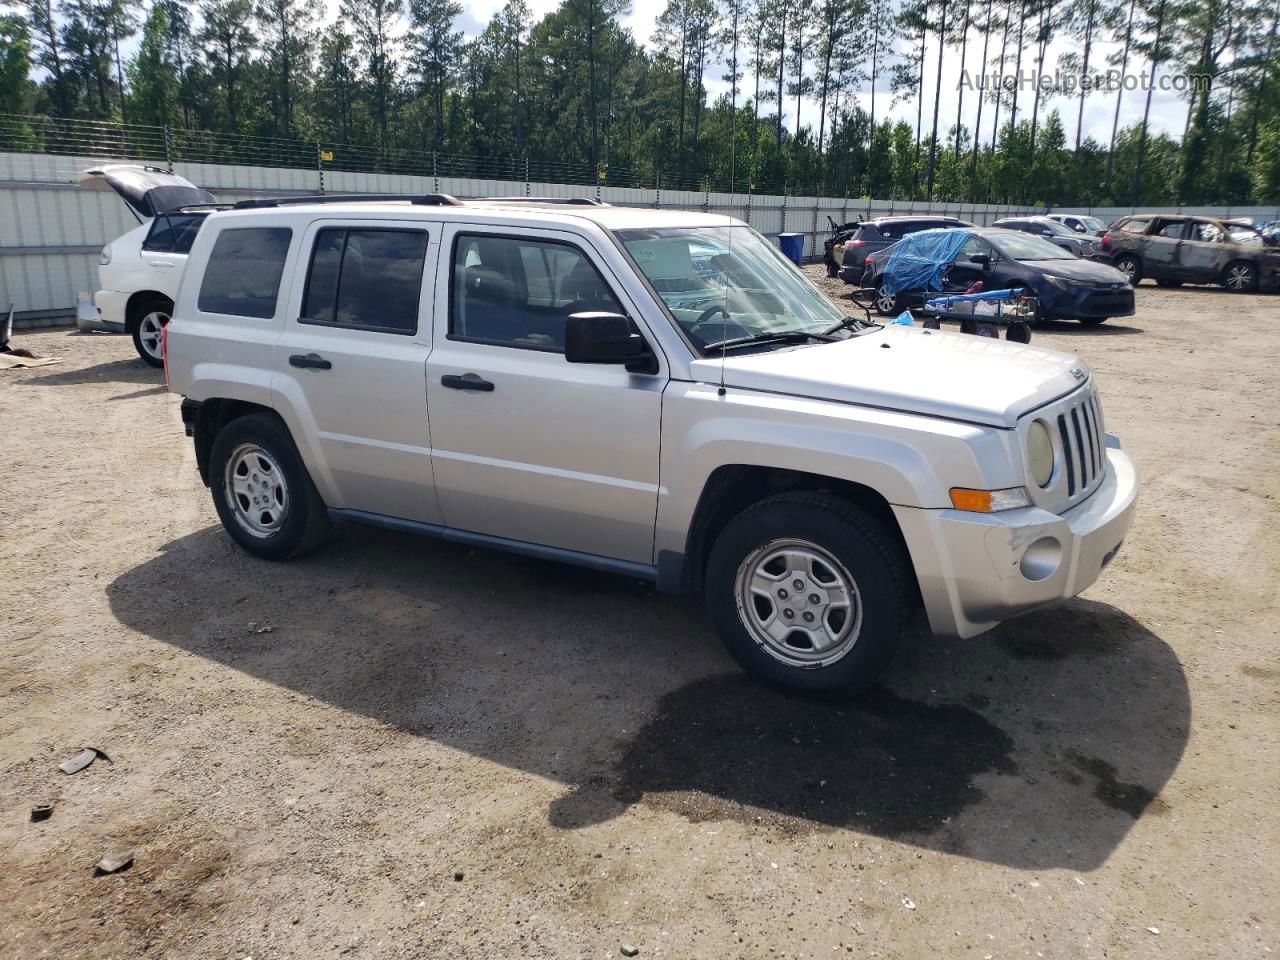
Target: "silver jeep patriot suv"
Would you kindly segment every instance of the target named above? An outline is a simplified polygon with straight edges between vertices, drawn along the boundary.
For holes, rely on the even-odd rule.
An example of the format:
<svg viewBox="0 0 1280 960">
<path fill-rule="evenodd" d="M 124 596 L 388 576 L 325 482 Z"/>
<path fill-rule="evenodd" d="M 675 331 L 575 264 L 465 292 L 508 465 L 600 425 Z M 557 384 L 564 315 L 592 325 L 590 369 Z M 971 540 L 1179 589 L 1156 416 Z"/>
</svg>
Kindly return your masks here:
<svg viewBox="0 0 1280 960">
<path fill-rule="evenodd" d="M 1105 425 L 1094 377 L 1076 357 L 990 339 L 873 323 L 848 317 L 749 226 L 724 216 L 529 199 L 460 200 L 433 196 L 252 201 L 210 215 L 194 243 L 165 340 L 166 372 L 221 520 L 231 537 L 255 556 L 283 561 L 319 543 L 332 517 L 348 518 L 652 580 L 662 592 L 700 591 L 728 649 L 742 665 L 774 683 L 816 693 L 855 692 L 872 682 L 892 658 L 913 607 L 922 606 L 934 633 L 970 638 L 1006 618 L 1076 594 L 1093 583 L 1121 545 L 1133 515 L 1139 478 Z"/>
</svg>

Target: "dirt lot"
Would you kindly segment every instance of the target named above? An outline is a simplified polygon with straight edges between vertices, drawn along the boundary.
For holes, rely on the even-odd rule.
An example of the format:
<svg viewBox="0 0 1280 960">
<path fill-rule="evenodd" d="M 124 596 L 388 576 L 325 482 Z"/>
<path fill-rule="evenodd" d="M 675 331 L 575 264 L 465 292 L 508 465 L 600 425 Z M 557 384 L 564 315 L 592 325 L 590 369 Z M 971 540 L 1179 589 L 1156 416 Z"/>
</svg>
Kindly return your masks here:
<svg viewBox="0 0 1280 960">
<path fill-rule="evenodd" d="M 251 560 L 222 534 L 160 373 L 139 363 L 127 339 L 61 331 L 22 335 L 20 345 L 66 358 L 58 367 L 0 373 L 0 423 L 4 424 L 0 544 L 6 603 L 0 623 L 0 956 L 8 958 L 616 957 L 625 942 L 647 957 L 1252 958 L 1280 952 L 1280 599 L 1280 298 L 1141 287 L 1138 316 L 1089 330 L 1059 323 L 1036 335 L 1036 343 L 1079 353 L 1099 374 L 1110 429 L 1121 434 L 1145 478 L 1139 517 L 1121 556 L 1087 596 L 962 643 L 913 637 L 880 688 L 846 706 L 787 699 L 746 682 L 721 650 L 696 602 L 665 598 L 632 581 L 351 526 L 306 560 L 279 566 Z M 94 878 L 98 857 L 125 848 L 137 854 L 130 871 Z M 85 745 L 111 756 L 70 777 L 55 767 Z M 55 803 L 51 820 L 27 823 L 31 805 Z"/>
</svg>

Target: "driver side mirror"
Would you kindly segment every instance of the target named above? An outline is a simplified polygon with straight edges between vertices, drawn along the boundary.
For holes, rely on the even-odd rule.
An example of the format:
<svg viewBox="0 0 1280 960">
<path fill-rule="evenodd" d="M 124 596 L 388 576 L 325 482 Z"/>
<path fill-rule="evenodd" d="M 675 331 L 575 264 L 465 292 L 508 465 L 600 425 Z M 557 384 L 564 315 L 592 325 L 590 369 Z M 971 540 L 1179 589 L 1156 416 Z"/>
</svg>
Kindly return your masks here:
<svg viewBox="0 0 1280 960">
<path fill-rule="evenodd" d="M 980 266 L 985 270 L 990 268 L 991 264 L 991 259 L 989 255 L 985 254 L 974 254 L 969 257 L 969 261 Z"/>
<path fill-rule="evenodd" d="M 1052 230 L 1045 229 L 1041 232 L 1043 237 L 1050 238 L 1054 235 Z"/>
<path fill-rule="evenodd" d="M 622 364 L 628 372 L 650 374 L 658 373 L 657 360 L 642 336 L 636 331 L 630 319 L 622 314 L 607 312 L 580 312 L 566 317 L 564 356 L 569 363 L 610 364 Z"/>
</svg>

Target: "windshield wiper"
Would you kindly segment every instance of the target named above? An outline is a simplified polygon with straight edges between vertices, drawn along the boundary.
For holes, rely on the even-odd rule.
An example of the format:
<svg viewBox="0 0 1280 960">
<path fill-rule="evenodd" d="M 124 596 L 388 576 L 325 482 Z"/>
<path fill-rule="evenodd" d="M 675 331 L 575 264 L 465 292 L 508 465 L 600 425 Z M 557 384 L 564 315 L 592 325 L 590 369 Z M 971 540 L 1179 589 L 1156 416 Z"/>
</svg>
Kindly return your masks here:
<svg viewBox="0 0 1280 960">
<path fill-rule="evenodd" d="M 735 349 L 739 347 L 771 343 L 797 343 L 813 340 L 821 342 L 834 342 L 838 339 L 826 333 L 795 331 L 776 331 L 761 333 L 746 337 L 732 338 L 707 344 L 702 348 L 705 352 Z"/>
<path fill-rule="evenodd" d="M 823 331 L 823 335 L 828 336 L 844 330 L 854 331 L 856 328 L 860 328 L 862 332 L 866 332 L 872 329 L 881 326 L 868 319 L 859 318 L 851 315 L 846 317 L 829 328 Z"/>
</svg>

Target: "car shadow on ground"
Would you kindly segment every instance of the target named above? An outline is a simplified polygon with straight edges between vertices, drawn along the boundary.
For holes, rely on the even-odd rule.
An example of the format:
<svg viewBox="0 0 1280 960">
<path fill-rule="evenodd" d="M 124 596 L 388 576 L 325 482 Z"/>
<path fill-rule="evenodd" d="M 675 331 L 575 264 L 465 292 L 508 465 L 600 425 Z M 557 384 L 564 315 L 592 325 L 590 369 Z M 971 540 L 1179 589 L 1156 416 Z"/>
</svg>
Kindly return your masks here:
<svg viewBox="0 0 1280 960">
<path fill-rule="evenodd" d="M 1112 317 L 1102 323 L 1094 325 L 1086 325 L 1074 320 L 1043 320 L 1034 328 L 1032 341 L 1036 332 L 1095 337 L 1100 336 L 1113 336 L 1142 334 L 1146 332 L 1143 328 L 1130 326 Z"/>
<path fill-rule="evenodd" d="M 563 782 L 567 789 L 547 810 L 552 825 L 573 830 L 618 816 L 634 803 L 664 809 L 691 820 L 739 820 L 794 833 L 842 829 L 1022 868 L 1092 869 L 1104 862 L 1139 817 L 1167 810 L 1159 794 L 1185 750 L 1190 714 L 1187 680 L 1172 648 L 1136 621 L 1112 606 L 1080 599 L 1023 618 L 968 642 L 912 637 L 881 684 L 849 703 L 816 702 L 771 691 L 744 677 L 725 656 L 695 601 L 660 596 L 638 581 L 352 525 L 310 557 L 280 566 L 253 560 L 213 526 L 170 543 L 154 558 L 124 573 L 106 588 L 112 611 L 127 626 L 216 663 L 497 763 Z M 269 634 L 246 630 L 249 619 L 273 625 Z"/>
<path fill-rule="evenodd" d="M 75 369 L 39 368 L 32 371 L 32 375 L 20 381 L 20 385 L 43 386 L 62 386 L 92 383 L 114 383 L 163 386 L 164 373 L 161 369 L 147 364 L 135 356 L 128 359 L 111 361 Z M 46 370 L 52 372 L 36 372 Z"/>
</svg>

